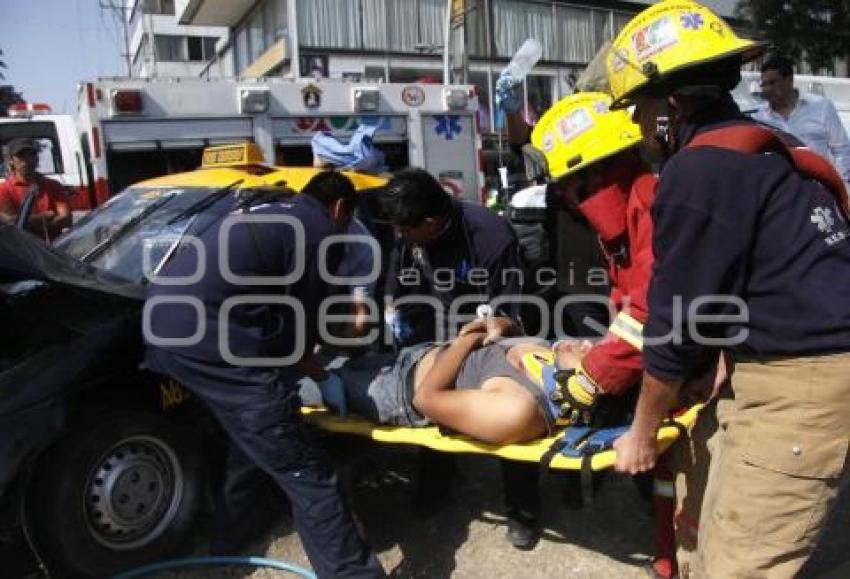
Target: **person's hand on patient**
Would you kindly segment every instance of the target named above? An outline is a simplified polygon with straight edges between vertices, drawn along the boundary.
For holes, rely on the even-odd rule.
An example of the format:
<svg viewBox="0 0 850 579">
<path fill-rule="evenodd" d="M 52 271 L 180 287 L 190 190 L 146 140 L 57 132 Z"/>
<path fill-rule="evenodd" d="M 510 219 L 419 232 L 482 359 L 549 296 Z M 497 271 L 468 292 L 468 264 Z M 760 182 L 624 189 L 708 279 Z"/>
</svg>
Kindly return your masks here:
<svg viewBox="0 0 850 579">
<path fill-rule="evenodd" d="M 313 353 L 311 352 L 304 355 L 305 356 L 294 365 L 294 369 L 299 373 L 305 376 L 307 376 L 318 382 L 325 380 L 327 377 L 327 372 L 318 361 Z"/>
<path fill-rule="evenodd" d="M 474 333 L 483 333 L 484 335 L 480 345 L 485 346 L 498 342 L 501 338 L 519 335 L 520 331 L 515 322 L 511 318 L 505 317 L 487 317 L 476 319 L 464 325 L 459 332 L 459 337 Z"/>
</svg>

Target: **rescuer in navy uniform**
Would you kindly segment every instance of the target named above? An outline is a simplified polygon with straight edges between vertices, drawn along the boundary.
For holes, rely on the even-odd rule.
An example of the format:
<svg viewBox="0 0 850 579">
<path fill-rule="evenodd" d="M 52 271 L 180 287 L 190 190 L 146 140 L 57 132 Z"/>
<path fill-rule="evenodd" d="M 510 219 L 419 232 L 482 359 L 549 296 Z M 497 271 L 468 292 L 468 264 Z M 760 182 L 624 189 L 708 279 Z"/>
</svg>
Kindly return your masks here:
<svg viewBox="0 0 850 579">
<path fill-rule="evenodd" d="M 381 201 L 382 210 L 400 236 L 391 256 L 387 274 L 386 295 L 394 311 L 390 315 L 396 339 L 401 346 L 452 337 L 465 320 L 451 319 L 452 305 L 460 298 L 465 301 L 456 314 L 475 317 L 477 306 L 505 298 L 496 308 L 499 313 L 518 320 L 519 304 L 506 301 L 509 296 L 519 297 L 522 279 L 517 238 L 505 219 L 478 205 L 455 200 L 446 192 L 436 179 L 423 169 L 412 168 L 399 171 L 384 189 Z M 393 308 L 393 302 L 414 296 L 436 300 L 435 305 L 405 304 Z M 443 310 L 441 317 L 435 310 Z"/>
<path fill-rule="evenodd" d="M 480 206 L 455 200 L 446 192 L 435 178 L 422 169 L 412 168 L 398 172 L 385 189 L 382 201 L 383 211 L 399 234 L 400 239 L 391 257 L 387 275 L 386 296 L 394 300 L 408 296 L 418 296 L 436 300 L 443 312 L 442 322 L 432 306 L 400 306 L 391 311 L 389 318 L 398 344 L 407 346 L 436 339 L 448 339 L 457 333 L 459 320 L 451 319 L 452 303 L 463 304 L 458 310 L 460 315 L 474 316 L 479 305 L 491 305 L 491 314 L 512 317 L 518 332 L 520 303 L 507 301 L 510 296 L 521 296 L 523 277 L 517 237 L 505 219 Z M 506 516 L 508 520 L 508 539 L 514 547 L 524 550 L 533 548 L 540 535 L 539 517 L 540 505 L 535 465 L 529 466 L 517 462 L 502 460 L 502 474 Z M 424 488 L 429 491 L 451 479 L 454 468 L 454 458 L 423 450 L 420 466 L 429 483 Z"/>
<path fill-rule="evenodd" d="M 261 205 L 229 216 L 199 235 L 205 251 L 201 253 L 190 244 L 175 254 L 150 286 L 145 311 L 149 366 L 180 381 L 206 404 L 232 440 L 223 495 L 218 503 L 212 551 L 225 552 L 238 548 L 236 521 L 254 508 L 257 467 L 264 471 L 282 488 L 291 502 L 295 526 L 318 577 L 372 578 L 385 576 L 376 558 L 360 536 L 338 490 L 337 479 L 327 458 L 302 425 L 295 381 L 305 374 L 322 381 L 330 379 L 312 357 L 318 326 L 318 308 L 329 289 L 320 273 L 319 244 L 331 234 L 344 232 L 355 205 L 355 189 L 349 180 L 339 173 L 327 172 L 313 178 L 300 195 L 286 202 Z M 333 243 L 327 253 L 327 269 L 334 272 L 344 247 Z M 175 286 L 176 278 L 183 278 L 191 283 Z M 199 280 L 189 279 L 200 269 Z"/>
</svg>

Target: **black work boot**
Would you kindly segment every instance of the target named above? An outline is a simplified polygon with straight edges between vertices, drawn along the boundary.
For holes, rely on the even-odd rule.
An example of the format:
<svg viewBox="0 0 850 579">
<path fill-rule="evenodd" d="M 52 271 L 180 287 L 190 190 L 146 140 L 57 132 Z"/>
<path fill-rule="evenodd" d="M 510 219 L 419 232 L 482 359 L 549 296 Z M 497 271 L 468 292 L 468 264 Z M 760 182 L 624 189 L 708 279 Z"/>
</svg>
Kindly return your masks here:
<svg viewBox="0 0 850 579">
<path fill-rule="evenodd" d="M 541 529 L 537 519 L 517 514 L 510 514 L 507 520 L 507 529 L 506 538 L 514 548 L 525 551 L 534 549 L 541 536 Z"/>
</svg>

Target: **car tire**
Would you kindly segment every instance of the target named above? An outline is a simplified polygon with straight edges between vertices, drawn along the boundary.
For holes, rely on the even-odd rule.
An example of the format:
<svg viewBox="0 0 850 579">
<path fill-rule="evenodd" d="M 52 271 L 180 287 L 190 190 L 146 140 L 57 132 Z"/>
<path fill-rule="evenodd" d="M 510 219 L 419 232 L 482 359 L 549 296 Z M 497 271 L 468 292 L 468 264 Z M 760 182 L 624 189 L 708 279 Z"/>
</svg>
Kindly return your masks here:
<svg viewBox="0 0 850 579">
<path fill-rule="evenodd" d="M 149 414 L 122 412 L 110 417 L 93 428 L 77 430 L 43 456 L 35 472 L 26 510 L 36 547 L 47 566 L 57 577 L 109 577 L 120 571 L 167 558 L 187 545 L 206 501 L 205 467 L 199 447 L 191 433 L 160 416 Z"/>
</svg>

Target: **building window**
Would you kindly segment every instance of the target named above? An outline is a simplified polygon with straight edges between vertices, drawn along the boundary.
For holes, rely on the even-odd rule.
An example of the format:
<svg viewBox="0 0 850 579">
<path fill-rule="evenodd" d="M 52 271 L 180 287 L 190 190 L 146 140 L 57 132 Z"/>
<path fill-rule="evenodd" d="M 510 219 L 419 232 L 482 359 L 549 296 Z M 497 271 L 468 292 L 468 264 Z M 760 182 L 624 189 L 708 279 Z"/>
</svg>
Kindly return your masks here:
<svg viewBox="0 0 850 579">
<path fill-rule="evenodd" d="M 175 15 L 175 4 L 174 0 L 144 0 L 144 13 L 149 14 Z"/>
<path fill-rule="evenodd" d="M 188 61 L 204 61 L 202 38 L 200 37 L 187 37 L 188 51 Z"/>
<path fill-rule="evenodd" d="M 186 49 L 186 44 L 185 37 L 181 36 L 167 35 L 155 35 L 154 39 L 155 43 L 155 50 L 157 61 L 164 62 L 181 62 L 187 60 Z"/>
<path fill-rule="evenodd" d="M 278 2 L 271 0 L 266 2 L 263 8 L 264 40 L 264 45 L 267 49 L 284 36 L 286 32 L 284 18 L 279 13 L 278 6 Z"/>
<path fill-rule="evenodd" d="M 188 53 L 188 60 L 194 62 L 205 62 L 215 57 L 215 47 L 217 39 L 214 37 L 187 37 Z"/>
<path fill-rule="evenodd" d="M 328 77 L 329 64 L 327 55 L 314 55 L 302 53 L 300 56 L 300 68 L 302 76 L 310 76 L 317 79 Z"/>
<path fill-rule="evenodd" d="M 161 62 L 205 62 L 214 58 L 217 38 L 213 37 L 189 37 L 170 35 L 155 35 L 155 43 L 157 60 Z"/>
<path fill-rule="evenodd" d="M 215 37 L 202 37 L 202 45 L 204 60 L 210 60 L 216 57 L 216 45 L 219 39 Z"/>
<path fill-rule="evenodd" d="M 259 8 L 250 18 L 249 22 L 250 50 L 250 57 L 249 61 L 252 62 L 258 58 L 265 50 L 264 39 L 263 11 Z"/>
<path fill-rule="evenodd" d="M 234 31 L 235 38 L 234 47 L 234 62 L 237 75 L 243 71 L 275 43 L 287 35 L 286 11 L 280 9 L 286 5 L 281 3 L 277 0 L 266 0 L 257 7 Z"/>
<path fill-rule="evenodd" d="M 312 0 L 308 3 L 302 1 L 298 6 L 298 21 L 299 39 L 302 45 L 323 48 L 359 49 L 363 48 L 362 37 L 362 3 L 356 1 L 340 0 Z M 366 2 L 371 6 L 370 15 L 382 14 L 385 10 L 383 6 L 385 0 L 379 2 Z M 380 36 L 385 37 L 385 26 L 380 26 Z"/>
<path fill-rule="evenodd" d="M 248 29 L 244 27 L 237 32 L 234 52 L 236 73 L 239 74 L 250 64 L 249 43 Z"/>
<path fill-rule="evenodd" d="M 599 50 L 606 41 L 613 39 L 612 27 L 613 21 L 613 13 L 606 11 L 592 10 L 594 37 L 594 55 Z"/>
</svg>

